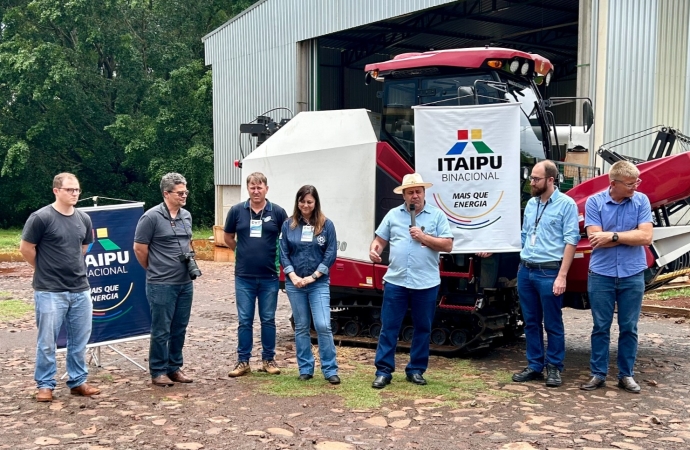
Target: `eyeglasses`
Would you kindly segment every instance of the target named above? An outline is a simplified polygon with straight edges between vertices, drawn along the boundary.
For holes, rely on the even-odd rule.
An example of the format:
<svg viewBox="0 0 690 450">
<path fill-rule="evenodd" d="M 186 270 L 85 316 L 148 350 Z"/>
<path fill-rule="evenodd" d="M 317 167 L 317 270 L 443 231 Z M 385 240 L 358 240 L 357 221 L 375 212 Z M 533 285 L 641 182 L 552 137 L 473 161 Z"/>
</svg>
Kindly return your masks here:
<svg viewBox="0 0 690 450">
<path fill-rule="evenodd" d="M 168 191 L 169 193 L 178 195 L 180 197 L 184 197 L 189 195 L 189 191 L 187 190 L 183 191 Z"/>
<path fill-rule="evenodd" d="M 72 195 L 77 194 L 77 195 L 81 193 L 83 191 L 79 188 L 56 188 L 59 190 L 64 190 L 68 192 L 68 193 Z"/>
<path fill-rule="evenodd" d="M 527 178 L 531 181 L 529 182 L 535 182 L 537 183 L 546 178 L 544 177 L 538 177 L 530 176 Z"/>
<path fill-rule="evenodd" d="M 642 183 L 642 180 L 638 178 L 634 183 L 626 183 L 620 180 L 615 179 L 612 181 L 618 182 L 630 189 L 634 188 L 638 186 Z"/>
</svg>

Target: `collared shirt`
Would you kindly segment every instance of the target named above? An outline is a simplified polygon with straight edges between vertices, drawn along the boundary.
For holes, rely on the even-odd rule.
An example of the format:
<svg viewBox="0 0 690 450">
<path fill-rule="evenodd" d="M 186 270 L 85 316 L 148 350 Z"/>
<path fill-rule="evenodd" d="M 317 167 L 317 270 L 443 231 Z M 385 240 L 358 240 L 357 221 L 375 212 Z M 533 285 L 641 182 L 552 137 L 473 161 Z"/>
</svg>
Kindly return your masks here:
<svg viewBox="0 0 690 450">
<path fill-rule="evenodd" d="M 303 232 L 306 223 L 301 219 L 295 228 L 291 228 L 292 217 L 283 223 L 280 244 L 280 259 L 285 275 L 295 272 L 297 276 L 302 278 L 310 276 L 317 270 L 322 274 L 315 282 L 328 284 L 329 269 L 335 263 L 337 251 L 337 239 L 335 227 L 331 220 L 326 219 L 324 226 L 320 233 L 311 235 Z"/>
<path fill-rule="evenodd" d="M 579 242 L 580 237 L 576 203 L 572 198 L 562 193 L 556 188 L 546 203 L 542 203 L 540 197 L 534 197 L 529 200 L 525 208 L 521 234 L 522 248 L 520 255 L 521 259 L 527 261 L 535 263 L 544 263 L 562 260 L 566 244 L 575 245 Z"/>
<path fill-rule="evenodd" d="M 191 251 L 190 244 L 192 236 L 192 215 L 186 210 L 181 207 L 173 220 L 162 202 L 146 211 L 140 218 L 135 231 L 134 242 L 148 245 L 149 252 L 148 265 L 146 272 L 146 281 L 150 284 L 173 284 L 177 285 L 191 282 L 185 263 L 181 262 L 179 258 L 182 253 Z"/>
<path fill-rule="evenodd" d="M 389 242 L 390 248 L 389 263 L 387 271 L 383 281 L 411 289 L 427 289 L 440 284 L 439 261 L 440 252 L 431 249 L 412 239 L 409 232 L 409 228 L 411 221 L 410 213 L 404 205 L 389 210 L 374 234 Z M 425 233 L 433 237 L 454 238 L 447 219 L 443 211 L 425 202 L 424 208 L 416 217 L 416 226 L 422 228 Z"/>
<path fill-rule="evenodd" d="M 590 197 L 586 202 L 585 227 L 592 226 L 598 226 L 607 232 L 622 232 L 637 229 L 640 224 L 647 223 L 652 223 L 651 206 L 647 196 L 636 191 L 631 198 L 626 198 L 617 204 L 611 197 L 608 189 Z M 619 278 L 629 277 L 647 269 L 645 251 L 643 246 L 632 246 L 621 244 L 613 247 L 594 249 L 591 255 L 589 270 L 600 275 Z"/>
<path fill-rule="evenodd" d="M 235 265 L 235 275 L 245 277 L 260 277 L 273 278 L 279 275 L 279 237 L 282 225 L 287 218 L 285 210 L 279 206 L 267 200 L 264 209 L 257 214 L 251 209 L 249 200 L 233 205 L 228 213 L 224 229 L 225 233 L 236 234 Z M 261 220 L 260 236 L 252 237 L 251 220 Z"/>
</svg>

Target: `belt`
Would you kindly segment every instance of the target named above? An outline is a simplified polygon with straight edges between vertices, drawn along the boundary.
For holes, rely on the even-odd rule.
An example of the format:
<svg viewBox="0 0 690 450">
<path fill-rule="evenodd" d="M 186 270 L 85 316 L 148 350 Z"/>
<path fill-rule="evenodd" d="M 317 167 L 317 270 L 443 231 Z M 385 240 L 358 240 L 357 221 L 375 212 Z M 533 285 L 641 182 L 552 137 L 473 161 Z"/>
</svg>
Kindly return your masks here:
<svg viewBox="0 0 690 450">
<path fill-rule="evenodd" d="M 521 264 L 526 268 L 531 269 L 560 269 L 561 261 L 552 261 L 540 263 L 536 263 L 523 260 L 521 260 Z"/>
</svg>

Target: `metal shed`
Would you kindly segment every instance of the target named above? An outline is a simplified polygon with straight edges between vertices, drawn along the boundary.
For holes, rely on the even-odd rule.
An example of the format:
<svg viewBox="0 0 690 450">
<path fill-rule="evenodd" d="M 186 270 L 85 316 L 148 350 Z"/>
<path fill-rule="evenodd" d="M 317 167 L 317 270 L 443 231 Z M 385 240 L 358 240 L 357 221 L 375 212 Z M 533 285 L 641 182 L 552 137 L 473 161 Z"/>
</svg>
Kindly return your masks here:
<svg viewBox="0 0 690 450">
<path fill-rule="evenodd" d="M 240 200 L 240 171 L 232 163 L 240 157 L 238 126 L 279 105 L 298 111 L 364 107 L 376 111 L 380 106 L 375 94 L 376 86 L 364 86 L 362 69 L 366 63 L 385 60 L 404 52 L 491 45 L 538 53 L 550 59 L 556 67 L 555 81 L 549 88 L 549 94 L 591 97 L 595 105 L 596 117 L 592 149 L 602 143 L 661 123 L 690 132 L 690 47 L 689 43 L 690 3 L 685 0 L 506 0 L 381 0 L 377 2 L 358 0 L 260 0 L 251 7 L 205 37 L 206 63 L 213 68 L 213 112 L 216 200 L 216 223 L 221 224 L 230 206 Z M 631 156 L 645 159 L 652 141 L 650 137 L 620 151 Z M 557 113 L 559 122 L 578 123 L 576 108 L 567 106 Z"/>
</svg>

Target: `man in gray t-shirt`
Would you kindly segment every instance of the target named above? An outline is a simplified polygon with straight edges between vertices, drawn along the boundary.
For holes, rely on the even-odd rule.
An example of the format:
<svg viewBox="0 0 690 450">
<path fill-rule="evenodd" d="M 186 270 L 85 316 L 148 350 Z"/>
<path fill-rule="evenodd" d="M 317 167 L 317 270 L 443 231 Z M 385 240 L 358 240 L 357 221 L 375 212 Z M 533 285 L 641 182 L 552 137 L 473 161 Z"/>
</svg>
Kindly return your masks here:
<svg viewBox="0 0 690 450">
<path fill-rule="evenodd" d="M 160 186 L 164 199 L 162 203 L 146 211 L 137 224 L 134 240 L 134 251 L 138 261 L 146 271 L 146 293 L 152 317 L 149 358 L 149 369 L 153 384 L 159 386 L 168 386 L 177 383 L 189 383 L 193 381 L 180 369 L 183 365 L 183 348 L 190 316 L 193 296 L 193 285 L 188 263 L 192 234 L 192 216 L 184 207 L 188 196 L 185 177 L 177 173 L 168 173 L 162 177 Z"/>
<path fill-rule="evenodd" d="M 67 334 L 67 359 L 68 385 L 73 395 L 91 396 L 101 393 L 98 389 L 87 384 L 88 368 L 85 360 L 86 346 L 91 336 L 92 307 L 84 257 L 88 244 L 93 242 L 91 217 L 75 208 L 80 192 L 79 182 L 73 174 L 62 173 L 55 176 L 53 182 L 54 203 L 31 214 L 24 227 L 19 250 L 27 262 L 35 268 L 33 280 L 36 320 L 38 330 L 35 375 L 38 391 L 36 398 L 38 402 L 50 402 L 53 398 L 52 393 L 56 386 L 55 376 L 57 371 L 55 357 L 56 343 L 62 323 L 66 322 Z"/>
</svg>

